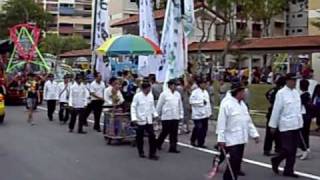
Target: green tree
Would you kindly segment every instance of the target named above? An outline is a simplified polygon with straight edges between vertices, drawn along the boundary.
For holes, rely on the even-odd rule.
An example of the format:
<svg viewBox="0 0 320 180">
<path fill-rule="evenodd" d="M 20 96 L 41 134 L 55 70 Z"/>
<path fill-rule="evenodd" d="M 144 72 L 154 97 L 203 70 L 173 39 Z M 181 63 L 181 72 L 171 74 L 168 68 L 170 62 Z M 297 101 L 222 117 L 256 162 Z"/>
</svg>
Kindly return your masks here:
<svg viewBox="0 0 320 180">
<path fill-rule="evenodd" d="M 45 38 L 41 40 L 40 45 L 40 50 L 43 52 L 52 54 L 57 56 L 58 55 L 65 52 L 73 50 L 85 49 L 90 47 L 89 43 L 86 40 L 79 36 L 62 37 L 56 34 L 48 34 Z"/>
<path fill-rule="evenodd" d="M 262 22 L 263 26 L 263 36 L 265 37 L 269 37 L 270 35 L 270 27 L 272 18 L 284 12 L 285 9 L 287 5 L 287 0 L 246 0 L 248 1 L 247 6 L 247 8 L 249 12 L 251 17 L 256 20 L 260 20 Z"/>
<path fill-rule="evenodd" d="M 0 27 L 1 25 L 0 33 L 0 37 L 4 37 L 8 35 L 8 28 L 9 28 L 17 24 L 24 23 L 34 23 L 38 25 L 42 29 L 46 30 L 49 24 L 53 21 L 53 17 L 48 13 L 43 10 L 34 0 L 9 0 L 3 5 L 2 9 L 2 13 L 0 15 Z"/>
</svg>

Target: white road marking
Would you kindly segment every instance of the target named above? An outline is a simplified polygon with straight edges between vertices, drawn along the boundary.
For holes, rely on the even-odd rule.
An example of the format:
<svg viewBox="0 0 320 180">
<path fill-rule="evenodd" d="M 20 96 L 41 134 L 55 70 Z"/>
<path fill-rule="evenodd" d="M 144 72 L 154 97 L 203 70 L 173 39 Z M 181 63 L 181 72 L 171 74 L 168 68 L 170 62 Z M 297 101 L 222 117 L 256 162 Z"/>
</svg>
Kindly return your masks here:
<svg viewBox="0 0 320 180">
<path fill-rule="evenodd" d="M 195 147 L 191 145 L 179 142 L 178 143 L 179 146 L 195 150 L 210 154 L 214 155 L 218 155 L 219 153 L 219 152 L 212 150 Z M 272 168 L 271 164 L 266 163 L 257 161 L 244 158 L 243 161 L 249 164 L 250 164 L 266 168 L 270 169 Z M 320 176 L 308 173 L 301 172 L 299 171 L 295 171 L 296 174 L 300 176 L 316 180 L 320 180 Z M 37 107 L 41 110 L 47 111 L 47 108 L 46 108 L 39 106 Z M 94 123 L 94 121 L 89 119 L 88 118 L 88 122 L 93 123 Z M 281 166 L 280 170 L 283 171 L 283 169 Z M 55 113 L 57 114 L 57 110 Z M 102 122 L 101 125 L 103 125 Z"/>
</svg>

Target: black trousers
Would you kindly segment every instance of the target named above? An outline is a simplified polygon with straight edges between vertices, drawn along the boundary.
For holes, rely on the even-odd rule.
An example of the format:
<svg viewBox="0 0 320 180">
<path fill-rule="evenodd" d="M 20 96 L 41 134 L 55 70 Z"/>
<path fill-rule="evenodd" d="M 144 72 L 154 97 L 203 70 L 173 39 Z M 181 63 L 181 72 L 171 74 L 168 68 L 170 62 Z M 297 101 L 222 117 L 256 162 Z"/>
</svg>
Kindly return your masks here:
<svg viewBox="0 0 320 180">
<path fill-rule="evenodd" d="M 69 103 L 61 102 L 60 102 L 59 117 L 60 122 L 67 122 L 69 118 L 69 112 L 70 114 L 68 107 L 67 108 L 68 104 Z"/>
<path fill-rule="evenodd" d="M 56 100 L 47 100 L 47 110 L 48 108 L 47 113 L 47 115 L 50 121 L 54 120 L 53 119 L 53 113 L 55 112 L 56 104 Z"/>
<path fill-rule="evenodd" d="M 243 144 L 239 144 L 241 145 L 238 145 L 226 147 L 226 153 L 229 153 L 230 157 L 229 160 L 231 168 L 231 171 L 229 166 L 227 168 L 224 174 L 223 179 L 223 180 L 237 180 L 238 178 L 238 174 L 241 168 L 241 165 L 244 152 L 245 145 Z M 231 173 L 232 171 L 232 175 Z M 233 177 L 232 176 L 233 173 Z M 234 179 L 232 178 L 234 177 Z"/>
<path fill-rule="evenodd" d="M 144 132 L 145 130 L 148 134 L 149 144 L 149 155 L 152 156 L 156 154 L 156 141 L 154 132 L 153 125 L 149 124 L 145 125 L 138 125 L 136 131 L 136 140 L 138 152 L 140 154 L 144 154 Z"/>
<path fill-rule="evenodd" d="M 94 127 L 92 127 L 96 130 L 100 130 L 100 120 L 103 107 L 104 102 L 100 100 L 93 100 L 92 102 L 91 100 L 90 106 L 90 110 L 89 114 L 90 114 L 92 110 L 94 114 Z"/>
<path fill-rule="evenodd" d="M 177 149 L 178 135 L 179 120 L 163 120 L 162 123 L 162 131 L 159 136 L 157 142 L 157 146 L 160 147 L 161 147 L 166 137 L 169 135 L 170 143 L 170 149 L 168 150 L 175 150 Z"/>
<path fill-rule="evenodd" d="M 278 152 L 279 152 L 281 148 L 281 144 L 279 136 L 279 131 L 277 130 L 275 134 L 272 134 L 271 132 L 271 128 L 269 126 L 269 120 L 268 118 L 266 125 L 266 131 L 264 143 L 264 152 L 271 152 L 273 146 L 273 142 L 275 142 L 275 151 Z"/>
<path fill-rule="evenodd" d="M 279 154 L 273 158 L 272 159 L 273 162 L 277 165 L 278 165 L 284 160 L 286 160 L 286 164 L 284 169 L 284 173 L 289 173 L 289 174 L 294 172 L 294 167 L 296 158 L 296 154 L 299 141 L 299 130 L 290 130 L 292 131 L 280 132 L 279 134 L 281 141 L 281 150 Z"/>
<path fill-rule="evenodd" d="M 203 146 L 205 143 L 205 139 L 207 134 L 208 126 L 208 122 L 209 118 L 204 118 L 206 119 L 194 120 L 194 126 L 191 137 L 191 143 L 195 143 L 197 140 L 198 146 Z"/>
<path fill-rule="evenodd" d="M 83 127 L 85 119 L 85 113 L 84 108 L 73 108 L 71 111 L 71 119 L 69 125 L 69 129 L 72 130 L 73 130 L 76 122 L 78 116 L 78 132 L 82 132 L 83 131 Z"/>
<path fill-rule="evenodd" d="M 299 147 L 304 151 L 305 151 L 310 148 L 309 140 L 310 132 L 310 128 L 312 120 L 311 116 L 306 114 L 304 116 L 303 114 L 304 125 L 303 123 L 303 128 L 300 130 L 299 135 L 299 141 L 300 139 Z"/>
</svg>

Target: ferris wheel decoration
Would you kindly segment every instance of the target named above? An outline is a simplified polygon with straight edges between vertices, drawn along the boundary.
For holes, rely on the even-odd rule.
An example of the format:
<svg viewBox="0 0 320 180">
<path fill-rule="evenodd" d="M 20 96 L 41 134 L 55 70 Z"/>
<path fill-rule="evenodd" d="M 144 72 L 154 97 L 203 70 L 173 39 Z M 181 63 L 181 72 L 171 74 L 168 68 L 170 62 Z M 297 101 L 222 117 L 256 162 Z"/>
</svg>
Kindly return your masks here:
<svg viewBox="0 0 320 180">
<path fill-rule="evenodd" d="M 28 24 L 19 24 L 10 28 L 10 38 L 14 45 L 14 49 L 12 53 L 7 67 L 6 72 L 10 73 L 18 68 L 24 67 L 28 67 L 28 65 L 33 64 L 40 67 L 40 69 L 46 71 L 50 71 L 50 68 L 38 49 L 38 47 L 41 31 L 38 27 Z"/>
</svg>

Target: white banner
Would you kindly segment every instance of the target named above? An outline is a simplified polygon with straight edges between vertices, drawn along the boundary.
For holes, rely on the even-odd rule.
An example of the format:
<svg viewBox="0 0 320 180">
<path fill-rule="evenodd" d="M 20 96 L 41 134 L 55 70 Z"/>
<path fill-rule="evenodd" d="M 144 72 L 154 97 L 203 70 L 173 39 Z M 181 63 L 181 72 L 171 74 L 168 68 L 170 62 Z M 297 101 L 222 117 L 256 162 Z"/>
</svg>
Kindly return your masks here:
<svg viewBox="0 0 320 180">
<path fill-rule="evenodd" d="M 184 13 L 183 20 L 184 32 L 187 37 L 193 36 L 192 35 L 194 31 L 195 18 L 194 9 L 194 0 L 184 0 Z"/>
<path fill-rule="evenodd" d="M 108 4 L 108 0 L 95 0 L 94 3 L 95 10 L 94 11 L 94 17 L 93 15 L 94 20 L 93 24 L 94 24 L 93 30 L 92 41 L 92 51 L 93 51 L 101 46 L 109 37 L 109 17 L 108 8 L 109 8 Z M 102 56 L 99 56 L 93 55 L 93 64 L 94 62 L 96 66 L 95 68 L 97 72 L 101 73 L 101 76 L 102 74 L 104 80 L 106 79 L 105 74 L 106 70 L 107 72 L 107 67 L 106 67 Z"/>
<path fill-rule="evenodd" d="M 139 15 L 140 20 L 139 21 L 140 32 L 140 36 L 146 37 L 154 42 L 158 45 L 159 45 L 158 34 L 157 35 L 156 25 L 153 14 L 153 5 L 152 0 L 140 0 Z M 157 71 L 160 58 L 156 56 L 139 56 L 138 67 L 138 71 L 139 75 L 146 77 L 150 74 L 156 74 Z"/>
<path fill-rule="evenodd" d="M 168 1 L 162 34 L 161 45 L 161 49 L 163 52 L 163 59 L 161 60 L 157 75 L 157 80 L 160 82 L 167 82 L 168 80 L 180 77 L 184 74 L 184 60 L 185 52 L 184 54 L 183 29 L 182 23 L 181 4 L 181 0 L 175 0 L 173 1 Z"/>
</svg>

